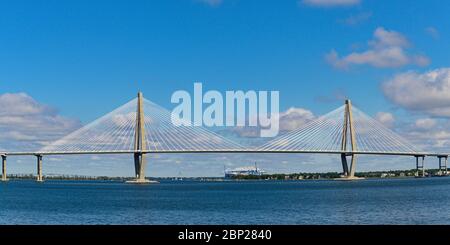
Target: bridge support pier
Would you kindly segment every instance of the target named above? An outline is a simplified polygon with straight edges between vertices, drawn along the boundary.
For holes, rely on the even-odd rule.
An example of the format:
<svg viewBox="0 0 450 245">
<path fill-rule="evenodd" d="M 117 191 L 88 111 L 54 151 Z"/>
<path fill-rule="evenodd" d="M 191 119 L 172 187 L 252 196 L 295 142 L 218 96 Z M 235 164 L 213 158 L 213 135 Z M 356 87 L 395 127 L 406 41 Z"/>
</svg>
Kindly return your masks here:
<svg viewBox="0 0 450 245">
<path fill-rule="evenodd" d="M 341 159 L 343 170 L 343 176 L 348 176 L 349 172 L 347 160 L 347 157 L 345 153 L 342 153 L 341 155 Z"/>
<path fill-rule="evenodd" d="M 422 156 L 415 156 L 416 160 L 416 177 L 425 177 L 425 169 L 424 162 L 425 156 L 421 155 Z M 419 161 L 419 158 L 421 158 L 421 161 Z"/>
<path fill-rule="evenodd" d="M 448 171 L 447 164 L 448 156 L 437 156 L 439 160 L 439 170 L 441 173 L 441 174 L 445 176 L 448 175 Z M 443 164 L 442 158 L 444 158 L 444 162 Z"/>
<path fill-rule="evenodd" d="M 348 153 L 342 153 L 341 155 L 341 159 L 343 170 L 343 174 L 344 178 L 352 180 L 356 179 L 360 179 L 360 178 L 355 177 L 356 165 L 356 154 Z M 348 163 L 347 156 L 350 156 L 351 158 L 350 165 L 350 169 Z"/>
<path fill-rule="evenodd" d="M 7 177 L 6 166 L 7 156 L 5 155 L 3 155 L 1 156 L 2 160 L 2 176 L 1 181 L 8 181 Z"/>
<path fill-rule="evenodd" d="M 350 172 L 348 178 L 352 178 L 355 179 L 356 177 L 355 178 L 356 164 L 356 155 L 354 154 L 351 155 L 351 159 Z"/>
<path fill-rule="evenodd" d="M 147 180 L 145 177 L 145 171 L 146 159 L 145 154 L 141 153 L 134 153 L 135 173 L 136 180 L 130 181 L 130 183 L 149 183 L 152 181 Z"/>
<path fill-rule="evenodd" d="M 36 181 L 39 182 L 43 182 L 42 167 L 42 159 L 43 159 L 42 155 L 36 155 L 37 159 L 37 177 Z"/>
</svg>

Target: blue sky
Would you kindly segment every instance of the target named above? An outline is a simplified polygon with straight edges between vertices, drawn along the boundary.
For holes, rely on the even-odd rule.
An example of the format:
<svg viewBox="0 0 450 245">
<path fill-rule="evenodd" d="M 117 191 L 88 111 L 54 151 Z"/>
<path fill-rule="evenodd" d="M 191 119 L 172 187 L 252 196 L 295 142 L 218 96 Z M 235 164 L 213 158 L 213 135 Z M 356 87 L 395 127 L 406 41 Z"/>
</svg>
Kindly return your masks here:
<svg viewBox="0 0 450 245">
<path fill-rule="evenodd" d="M 442 88 L 442 94 L 411 94 L 418 101 L 405 101 L 402 91 L 414 91 L 404 87 L 404 83 L 419 86 L 424 82 L 420 75 L 449 67 L 450 39 L 450 6 L 438 0 L 421 1 L 321 0 L 258 1 L 227 0 L 102 1 L 0 1 L 0 95 L 24 93 L 37 104 L 50 108 L 53 116 L 63 117 L 72 128 L 78 122 L 85 124 L 112 110 L 133 98 L 139 90 L 143 91 L 147 99 L 171 109 L 170 96 L 176 89 L 192 90 L 194 82 L 202 82 L 205 89 L 226 90 L 280 90 L 281 112 L 293 107 L 305 109 L 316 115 L 324 114 L 342 104 L 342 97 L 350 97 L 358 107 L 374 117 L 384 115 L 385 121 L 392 127 L 417 133 L 404 135 L 413 138 L 436 134 L 436 141 L 430 145 L 446 146 L 447 121 L 448 113 L 436 113 L 433 108 L 444 111 L 450 107 L 450 99 L 446 98 L 447 73 L 432 81 L 435 89 Z M 224 167 L 220 166 L 203 171 L 184 170 L 191 175 L 212 175 Z M 411 78 L 393 78 L 409 71 L 417 74 Z M 390 81 L 395 84 L 386 89 L 386 84 Z M 386 55 L 383 51 L 400 51 Z M 322 170 L 313 166 L 305 170 Z M 333 53 L 338 54 L 334 59 L 330 58 Z M 273 171 L 286 169 L 273 167 Z M 420 106 L 422 102 L 430 106 Z"/>
</svg>

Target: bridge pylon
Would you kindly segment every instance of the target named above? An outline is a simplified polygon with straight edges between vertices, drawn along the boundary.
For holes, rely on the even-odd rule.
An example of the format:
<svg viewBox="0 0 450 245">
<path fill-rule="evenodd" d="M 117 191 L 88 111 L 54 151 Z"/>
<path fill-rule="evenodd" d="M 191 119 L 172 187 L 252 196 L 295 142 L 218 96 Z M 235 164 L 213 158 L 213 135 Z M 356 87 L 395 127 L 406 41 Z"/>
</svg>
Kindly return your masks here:
<svg viewBox="0 0 450 245">
<path fill-rule="evenodd" d="M 348 152 L 347 146 L 349 140 L 350 142 L 351 152 L 355 152 L 357 150 L 355 132 L 352 110 L 352 105 L 350 100 L 345 100 L 344 120 L 341 144 L 341 152 Z M 350 153 L 341 153 L 341 159 L 343 170 L 343 175 L 345 179 L 358 179 L 354 176 L 356 168 L 356 154 Z M 347 160 L 347 156 L 351 156 L 351 160 L 350 169 Z"/>
<path fill-rule="evenodd" d="M 152 183 L 152 181 L 147 180 L 145 177 L 146 157 L 144 152 L 142 152 L 146 150 L 146 140 L 145 121 L 143 95 L 140 91 L 138 94 L 137 104 L 136 121 L 134 139 L 134 155 L 135 175 L 135 179 L 131 181 L 128 181 L 128 183 L 135 183 L 139 184 L 146 183 Z"/>
</svg>

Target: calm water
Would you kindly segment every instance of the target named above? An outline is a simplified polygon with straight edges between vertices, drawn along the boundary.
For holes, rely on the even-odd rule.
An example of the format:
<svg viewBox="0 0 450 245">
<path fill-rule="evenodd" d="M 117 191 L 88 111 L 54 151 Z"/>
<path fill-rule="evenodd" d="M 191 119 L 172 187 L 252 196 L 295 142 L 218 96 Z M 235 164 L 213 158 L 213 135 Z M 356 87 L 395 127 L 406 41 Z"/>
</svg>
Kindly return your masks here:
<svg viewBox="0 0 450 245">
<path fill-rule="evenodd" d="M 115 182 L 47 181 L 41 184 L 30 181 L 11 181 L 0 185 L 0 224 L 450 224 L 450 178 L 440 178 L 383 180 L 366 180 L 354 182 L 322 181 L 278 182 L 199 182 L 183 181 L 173 182 L 169 181 L 156 185 L 138 186 Z"/>
</svg>

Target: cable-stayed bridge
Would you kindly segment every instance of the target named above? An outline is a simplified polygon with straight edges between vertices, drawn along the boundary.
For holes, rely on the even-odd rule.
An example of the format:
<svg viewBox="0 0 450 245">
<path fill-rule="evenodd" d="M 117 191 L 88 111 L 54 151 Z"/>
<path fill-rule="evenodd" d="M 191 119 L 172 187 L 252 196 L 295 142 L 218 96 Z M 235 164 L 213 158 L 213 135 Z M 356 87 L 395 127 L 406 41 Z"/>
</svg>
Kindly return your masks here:
<svg viewBox="0 0 450 245">
<path fill-rule="evenodd" d="M 343 179 L 355 179 L 356 163 L 357 155 L 386 155 L 409 156 L 415 157 L 418 174 L 424 175 L 424 156 L 436 156 L 439 160 L 439 168 L 447 175 L 447 161 L 449 154 L 426 152 L 410 143 L 399 135 L 353 106 L 349 100 L 342 106 L 293 131 L 275 138 L 259 147 L 248 147 L 242 145 L 203 127 L 193 126 L 187 126 L 177 119 L 172 119 L 169 111 L 146 99 L 139 93 L 137 98 L 131 101 L 91 123 L 56 141 L 35 152 L 20 151 L 0 153 L 2 157 L 2 180 L 6 181 L 6 161 L 8 156 L 32 155 L 37 157 L 37 180 L 42 182 L 42 159 L 46 155 L 109 154 L 129 154 L 134 156 L 136 183 L 145 183 L 149 181 L 145 179 L 146 154 L 159 153 L 294 153 L 333 154 L 340 155 L 343 175 Z"/>
</svg>

